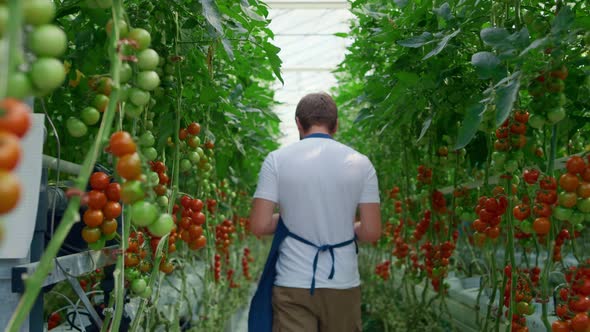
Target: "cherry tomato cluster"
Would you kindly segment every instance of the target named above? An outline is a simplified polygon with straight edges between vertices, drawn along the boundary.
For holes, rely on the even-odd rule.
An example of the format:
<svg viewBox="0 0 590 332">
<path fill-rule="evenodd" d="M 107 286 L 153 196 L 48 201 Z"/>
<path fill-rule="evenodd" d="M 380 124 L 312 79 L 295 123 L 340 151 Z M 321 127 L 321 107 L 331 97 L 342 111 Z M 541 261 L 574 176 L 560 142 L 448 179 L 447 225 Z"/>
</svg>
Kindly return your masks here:
<svg viewBox="0 0 590 332">
<path fill-rule="evenodd" d="M 551 70 L 541 72 L 540 75 L 531 81 L 528 90 L 533 99 L 529 105 L 529 107 L 533 113 L 530 119 L 530 124 L 532 128 L 540 129 L 546 124 L 551 125 L 559 122 L 565 118 L 566 113 L 563 107 L 566 101 L 564 92 L 565 85 L 564 81 L 568 75 L 568 71 L 566 66 L 562 64 L 555 64 Z"/>
<path fill-rule="evenodd" d="M 250 249 L 246 246 L 243 251 L 243 255 L 241 263 L 242 263 L 243 274 L 246 280 L 250 280 L 251 277 L 249 271 L 249 263 L 253 261 L 253 259 L 250 255 Z"/>
<path fill-rule="evenodd" d="M 426 210 L 424 213 L 423 217 L 415 229 L 412 236 L 411 241 L 415 243 L 421 240 L 424 234 L 425 234 L 429 227 L 431 222 L 431 214 L 430 210 Z"/>
<path fill-rule="evenodd" d="M 561 249 L 566 240 L 570 239 L 570 234 L 568 230 L 564 228 L 564 229 L 561 230 L 557 236 L 555 241 L 555 245 L 553 250 L 552 257 L 553 261 L 558 262 L 556 261 L 561 261 L 562 258 L 561 253 Z"/>
<path fill-rule="evenodd" d="M 517 277 L 515 293 L 515 299 L 516 307 L 512 317 L 512 331 L 517 332 L 524 332 L 528 331 L 528 327 L 526 325 L 526 316 L 534 314 L 535 306 L 532 304 L 533 294 L 531 287 L 530 280 L 528 280 L 524 273 L 517 273 Z M 504 307 L 510 308 L 511 302 L 511 292 L 513 273 L 511 266 L 507 265 L 504 269 L 507 281 L 504 290 Z M 505 314 L 507 318 L 510 310 L 506 310 Z"/>
<path fill-rule="evenodd" d="M 20 140 L 26 135 L 31 125 L 31 109 L 24 103 L 16 99 L 11 98 L 7 98 L 0 101 L 0 215 L 10 212 L 17 206 L 21 195 L 21 187 L 19 179 L 13 172 L 20 162 L 22 151 Z"/>
<path fill-rule="evenodd" d="M 216 242 L 216 247 L 218 251 L 227 254 L 230 246 L 232 242 L 232 234 L 236 232 L 235 228 L 232 221 L 226 218 L 221 224 L 215 226 L 216 237 L 215 244 Z"/>
<path fill-rule="evenodd" d="M 235 271 L 232 269 L 228 269 L 226 273 L 226 278 L 229 283 L 229 287 L 232 288 L 238 288 L 240 287 L 239 284 L 235 283 L 234 279 Z"/>
<path fill-rule="evenodd" d="M 569 286 L 559 289 L 559 303 L 556 308 L 556 314 L 560 319 L 552 324 L 552 330 L 558 332 L 566 331 L 585 332 L 590 329 L 590 319 L 587 312 L 590 311 L 590 260 L 580 264 L 578 267 L 571 267 L 566 273 L 566 280 Z"/>
<path fill-rule="evenodd" d="M 386 281 L 390 278 L 390 270 L 391 262 L 390 260 L 386 260 L 375 267 L 375 274 L 383 280 Z"/>
<path fill-rule="evenodd" d="M 208 212 L 212 215 L 216 213 L 215 212 L 217 207 L 217 200 L 213 199 L 207 199 L 206 203 Z"/>
<path fill-rule="evenodd" d="M 190 249 L 197 250 L 205 247 L 207 240 L 203 233 L 204 232 L 203 227 L 206 221 L 206 217 L 202 212 L 204 204 L 200 199 L 192 199 L 187 195 L 181 197 L 180 201 L 182 208 L 180 211 L 180 218 L 176 220 L 181 220 L 177 223 L 178 229 L 178 233 L 181 240 L 188 244 Z M 178 208 L 177 204 L 172 212 L 176 215 Z"/>
<path fill-rule="evenodd" d="M 432 168 L 427 167 L 423 165 L 418 165 L 418 170 L 417 181 L 422 184 L 431 184 L 432 182 L 432 172 L 433 174 Z"/>
<path fill-rule="evenodd" d="M 489 197 L 483 196 L 479 198 L 475 211 L 479 218 L 474 221 L 472 225 L 476 232 L 474 235 L 475 242 L 479 244 L 483 243 L 486 238 L 495 239 L 500 236 L 500 222 L 501 224 L 503 214 L 505 213 L 508 206 L 508 199 L 503 195 L 499 195 L 496 197 Z"/>
<path fill-rule="evenodd" d="M 393 239 L 395 246 L 395 247 L 392 253 L 394 256 L 401 260 L 407 256 L 409 252 L 409 246 L 405 241 L 402 233 L 403 225 L 404 224 L 403 220 L 400 220 L 400 222 L 393 232 Z"/>
<path fill-rule="evenodd" d="M 150 162 L 150 166 L 152 171 L 157 173 L 158 179 L 157 183 L 154 188 L 154 192 L 161 197 L 166 197 L 167 191 L 167 187 L 170 181 L 169 177 L 166 173 L 167 168 L 162 161 L 157 161 L 153 162 Z M 167 205 L 167 198 L 166 200 L 165 205 Z M 156 181 L 153 182 L 156 183 Z"/>
<path fill-rule="evenodd" d="M 214 256 L 214 278 L 215 282 L 219 282 L 221 277 L 221 257 L 217 252 Z"/>
<path fill-rule="evenodd" d="M 66 71 L 63 64 L 58 58 L 64 54 L 67 48 L 67 37 L 64 31 L 52 23 L 57 12 L 52 0 L 23 1 L 22 11 L 24 23 L 31 28 L 23 31 L 31 31 L 26 33 L 27 49 L 33 56 L 33 61 L 25 66 L 18 66 L 19 69 L 8 74 L 7 96 L 22 99 L 30 95 L 46 96 L 62 85 L 65 79 Z M 16 57 L 20 59 L 19 64 L 30 58 L 22 54 L 22 49 L 15 49 Z M 5 5 L 0 3 L 2 11 L 7 14 Z"/>
<path fill-rule="evenodd" d="M 443 214 L 447 212 L 447 203 L 443 193 L 437 190 L 434 190 L 432 194 L 432 208 L 436 213 Z"/>
<path fill-rule="evenodd" d="M 238 220 L 238 224 L 242 230 L 244 230 L 245 235 L 249 234 L 250 232 L 250 223 L 249 218 L 239 217 Z"/>
<path fill-rule="evenodd" d="M 104 246 L 106 241 L 112 239 L 116 236 L 118 224 L 116 220 L 121 214 L 122 210 L 122 206 L 119 202 L 121 197 L 121 188 L 119 184 L 111 181 L 110 177 L 106 174 L 102 172 L 96 172 L 91 175 L 89 182 L 92 190 L 85 195 L 84 200 L 88 207 L 84 213 L 82 219 L 85 225 L 82 231 L 82 238 L 88 243 L 90 248 L 96 250 L 100 249 Z"/>
<path fill-rule="evenodd" d="M 138 180 L 142 174 L 142 168 L 140 156 L 137 152 L 137 146 L 130 134 L 124 131 L 118 131 L 111 135 L 107 149 L 112 155 L 118 158 L 116 165 L 116 171 L 122 178 L 129 181 L 134 180 Z"/>
<path fill-rule="evenodd" d="M 582 221 L 590 221 L 590 159 L 588 165 L 581 156 L 573 156 L 568 159 L 566 166 L 567 172 L 561 175 L 558 182 L 560 191 L 557 198 L 558 206 L 553 211 L 553 215 L 557 220 L 569 222 L 578 231 L 583 228 Z"/>
<path fill-rule="evenodd" d="M 61 315 L 57 312 L 54 312 L 49 316 L 48 321 L 48 330 L 51 330 L 55 328 L 61 324 L 62 320 L 62 319 Z"/>
<path fill-rule="evenodd" d="M 540 188 L 536 193 L 535 202 L 532 211 L 535 218 L 532 225 L 533 229 L 538 236 L 542 238 L 548 234 L 551 227 L 551 223 L 550 219 L 554 205 L 557 201 L 557 185 L 555 179 L 549 176 L 543 176 L 539 182 Z"/>
<path fill-rule="evenodd" d="M 450 262 L 450 259 L 456 246 L 455 243 L 458 236 L 458 233 L 453 235 L 453 242 L 447 241 L 434 246 L 431 242 L 424 243 L 420 248 L 424 254 L 425 260 L 424 266 L 421 267 L 426 271 L 428 277 L 431 281 L 432 286 L 436 292 L 440 292 L 441 281 L 446 276 Z"/>
<path fill-rule="evenodd" d="M 522 148 L 526 145 L 527 139 L 525 135 L 527 128 L 527 124 L 529 120 L 529 113 L 525 110 L 516 110 L 513 117 L 506 120 L 495 132 L 496 140 L 494 143 L 494 149 L 498 152 L 503 152 L 514 151 Z M 505 171 L 511 173 L 515 170 L 509 165 L 505 163 Z"/>
</svg>

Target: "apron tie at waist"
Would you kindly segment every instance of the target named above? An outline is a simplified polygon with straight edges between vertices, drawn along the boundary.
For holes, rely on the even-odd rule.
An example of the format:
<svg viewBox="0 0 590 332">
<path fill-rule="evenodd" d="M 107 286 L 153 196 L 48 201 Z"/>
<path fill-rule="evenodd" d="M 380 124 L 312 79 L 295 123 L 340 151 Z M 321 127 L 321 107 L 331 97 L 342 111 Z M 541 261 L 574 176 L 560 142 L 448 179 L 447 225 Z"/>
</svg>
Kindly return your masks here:
<svg viewBox="0 0 590 332">
<path fill-rule="evenodd" d="M 317 249 L 314 259 L 313 264 L 312 271 L 312 280 L 310 290 L 310 294 L 313 295 L 315 290 L 315 279 L 317 268 L 318 259 L 320 252 L 329 251 L 332 260 L 331 269 L 328 279 L 333 279 L 335 272 L 335 264 L 334 249 L 346 246 L 354 242 L 358 254 L 358 246 L 356 242 L 356 236 L 352 239 L 337 244 L 331 245 L 326 245 L 318 246 L 311 242 L 293 233 L 288 232 L 288 237 L 292 237 L 296 240 L 313 247 Z"/>
</svg>

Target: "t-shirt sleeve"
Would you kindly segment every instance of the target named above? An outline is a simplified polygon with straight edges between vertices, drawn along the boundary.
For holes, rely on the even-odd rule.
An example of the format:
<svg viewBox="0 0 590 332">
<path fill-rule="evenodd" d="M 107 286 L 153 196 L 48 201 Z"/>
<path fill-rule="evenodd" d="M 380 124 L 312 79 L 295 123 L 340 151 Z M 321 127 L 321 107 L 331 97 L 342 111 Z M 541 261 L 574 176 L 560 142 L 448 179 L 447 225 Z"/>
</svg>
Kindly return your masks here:
<svg viewBox="0 0 590 332">
<path fill-rule="evenodd" d="M 369 160 L 369 168 L 365 180 L 359 203 L 380 203 L 379 191 L 377 175 L 375 170 L 373 166 Z"/>
<path fill-rule="evenodd" d="M 278 191 L 278 175 L 276 170 L 274 157 L 272 153 L 265 158 L 260 172 L 256 191 L 253 198 L 259 198 L 268 200 L 277 203 L 279 198 Z"/>
</svg>

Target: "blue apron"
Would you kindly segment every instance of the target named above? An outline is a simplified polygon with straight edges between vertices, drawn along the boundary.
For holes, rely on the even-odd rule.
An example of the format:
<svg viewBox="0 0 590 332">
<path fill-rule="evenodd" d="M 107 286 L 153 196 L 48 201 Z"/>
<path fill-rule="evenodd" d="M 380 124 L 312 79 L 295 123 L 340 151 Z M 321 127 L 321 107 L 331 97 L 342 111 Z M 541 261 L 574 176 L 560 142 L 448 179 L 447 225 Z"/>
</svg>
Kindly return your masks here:
<svg viewBox="0 0 590 332">
<path fill-rule="evenodd" d="M 280 217 L 277 226 L 274 235 L 270 251 L 261 276 L 257 290 L 251 302 L 248 320 L 248 328 L 249 332 L 271 332 L 273 323 L 272 292 L 276 275 L 276 265 L 279 255 L 279 247 L 288 236 L 294 239 L 317 249 L 313 262 L 312 270 L 313 272 L 310 290 L 311 295 L 314 295 L 315 285 L 315 278 L 319 253 L 325 251 L 329 251 L 332 260 L 332 264 L 329 279 L 333 278 L 335 272 L 334 261 L 334 249 L 346 246 L 354 243 L 358 254 L 358 247 L 355 238 L 333 245 L 325 245 L 319 246 L 289 231 L 282 220 Z M 318 137 L 325 138 L 331 138 L 331 136 L 324 134 L 312 134 L 304 138 Z"/>
</svg>

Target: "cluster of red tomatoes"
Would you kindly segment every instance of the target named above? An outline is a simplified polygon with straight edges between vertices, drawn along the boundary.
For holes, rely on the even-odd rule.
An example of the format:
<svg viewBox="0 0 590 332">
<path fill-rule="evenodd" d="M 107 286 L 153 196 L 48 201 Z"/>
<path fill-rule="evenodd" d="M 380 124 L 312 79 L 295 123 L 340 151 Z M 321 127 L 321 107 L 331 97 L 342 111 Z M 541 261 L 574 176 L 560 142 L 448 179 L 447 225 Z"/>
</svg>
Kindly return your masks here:
<svg viewBox="0 0 590 332">
<path fill-rule="evenodd" d="M 525 135 L 527 128 L 527 124 L 529 120 L 529 113 L 525 110 L 516 110 L 514 114 L 513 118 L 506 120 L 495 132 L 496 140 L 494 143 L 494 149 L 499 152 L 504 152 L 517 150 L 522 148 L 526 145 L 527 139 Z M 516 169 L 518 165 L 513 168 L 510 163 L 505 163 L 505 171 L 512 173 Z"/>
<path fill-rule="evenodd" d="M 20 181 L 13 172 L 19 163 L 22 152 L 20 141 L 26 134 L 31 126 L 30 109 L 26 104 L 16 99 L 7 98 L 0 101 L 0 215 L 7 213 L 14 209 L 17 205 L 20 199 L 21 193 Z"/>
<path fill-rule="evenodd" d="M 387 281 L 390 277 L 390 270 L 391 262 L 390 260 L 386 260 L 375 267 L 375 274 L 379 277 L 385 281 Z"/>
<path fill-rule="evenodd" d="M 213 215 L 215 213 L 217 206 L 217 200 L 213 199 L 207 199 L 206 203 L 208 212 Z"/>
<path fill-rule="evenodd" d="M 57 312 L 53 312 L 49 317 L 48 322 L 48 330 L 51 330 L 55 328 L 61 324 L 62 320 L 62 319 L 61 315 Z"/>
<path fill-rule="evenodd" d="M 554 209 L 553 216 L 558 220 L 568 222 L 579 230 L 583 228 L 581 224 L 587 219 L 586 214 L 590 213 L 590 164 L 587 164 L 581 156 L 573 156 L 568 159 L 566 166 L 567 172 L 561 175 L 558 182 L 561 190 L 558 196 L 557 201 L 559 206 Z"/>
<path fill-rule="evenodd" d="M 94 249 L 98 249 L 102 248 L 107 240 L 113 239 L 116 235 L 118 224 L 116 220 L 121 214 L 122 210 L 122 206 L 119 202 L 121 197 L 121 188 L 119 184 L 111 181 L 110 177 L 106 174 L 102 172 L 96 172 L 91 175 L 89 182 L 92 190 L 87 193 L 83 199 L 89 208 L 84 213 L 82 219 L 85 225 L 82 231 L 82 238 L 88 243 L 90 248 Z"/>
<path fill-rule="evenodd" d="M 251 277 L 249 271 L 249 263 L 253 261 L 253 257 L 250 256 L 250 249 L 246 246 L 243 251 L 243 255 L 241 263 L 242 265 L 243 274 L 246 280 L 250 280 Z"/>
<path fill-rule="evenodd" d="M 418 171 L 417 180 L 419 183 L 426 184 L 431 184 L 432 182 L 432 172 L 433 174 L 432 168 L 427 167 L 423 165 L 419 165 L 418 167 Z"/>
<path fill-rule="evenodd" d="M 590 260 L 581 264 L 577 267 L 571 267 L 566 273 L 566 279 L 568 286 L 560 289 L 559 294 L 559 303 L 556 309 L 556 313 L 560 320 L 553 323 L 552 328 L 554 332 L 567 332 L 571 331 L 578 332 L 587 332 L 590 328 L 590 319 L 587 312 L 590 311 Z"/>
<path fill-rule="evenodd" d="M 401 219 L 399 224 L 394 230 L 392 236 L 395 247 L 392 253 L 394 256 L 401 260 L 407 256 L 409 252 L 409 245 L 405 241 L 402 232 L 404 221 Z"/>
<path fill-rule="evenodd" d="M 142 168 L 140 156 L 137 152 L 137 147 L 133 139 L 130 134 L 124 131 L 119 131 L 112 134 L 107 149 L 109 152 L 118 158 L 116 165 L 116 170 L 119 175 L 126 180 L 130 181 L 133 180 L 138 180 L 142 174 Z"/>
<path fill-rule="evenodd" d="M 513 313 L 512 320 L 512 332 L 528 332 L 529 330 L 526 324 L 526 318 L 525 316 L 534 314 L 535 306 L 532 304 L 533 294 L 527 279 L 524 274 L 518 273 L 516 282 L 515 297 L 516 309 Z M 511 289 L 513 275 L 511 266 L 507 265 L 504 269 L 507 281 L 504 291 L 504 306 L 509 309 L 511 302 Z M 506 310 L 505 314 L 507 318 L 510 310 Z"/>
<path fill-rule="evenodd" d="M 214 278 L 215 282 L 219 282 L 221 277 L 221 258 L 220 254 L 216 253 L 214 256 Z"/>
<path fill-rule="evenodd" d="M 432 208 L 434 212 L 441 214 L 443 214 L 447 212 L 447 203 L 443 193 L 437 190 L 434 190 L 432 194 Z"/>
<path fill-rule="evenodd" d="M 428 229 L 430 225 L 431 221 L 431 211 L 427 209 L 424 213 L 423 217 L 416 227 L 414 231 L 412 236 L 411 241 L 415 243 L 421 240 L 424 235 Z"/>
<path fill-rule="evenodd" d="M 237 231 L 231 220 L 225 219 L 222 223 L 215 226 L 216 240 L 215 240 L 217 251 L 224 253 L 228 253 L 229 247 L 232 242 L 232 235 Z"/>
<path fill-rule="evenodd" d="M 242 234 L 246 235 L 249 234 L 250 230 L 250 223 L 249 218 L 241 217 L 239 217 L 238 220 L 238 224 L 241 230 L 243 230 L 244 233 Z"/>
<path fill-rule="evenodd" d="M 447 241 L 434 246 L 431 242 L 427 242 L 422 245 L 420 249 L 424 252 L 425 262 L 423 268 L 426 272 L 428 277 L 431 281 L 432 286 L 436 292 L 440 292 L 441 281 L 447 274 L 450 257 L 451 257 L 455 248 L 455 243 L 459 233 L 453 234 L 453 242 Z"/>
<path fill-rule="evenodd" d="M 149 273 L 151 270 L 151 264 L 147 259 L 148 251 L 144 248 L 145 238 L 143 232 L 137 231 L 130 234 L 128 238 L 128 246 L 125 253 L 124 262 L 125 267 L 128 268 L 138 267 L 139 270 L 144 273 Z"/>
<path fill-rule="evenodd" d="M 500 233 L 500 228 L 499 226 L 502 220 L 502 217 L 508 206 L 508 201 L 506 197 L 502 195 L 495 197 L 489 197 L 483 196 L 479 198 L 475 211 L 479 218 L 472 223 L 472 227 L 475 229 L 474 240 L 476 244 L 483 244 L 486 238 L 495 239 L 499 237 Z"/>
<path fill-rule="evenodd" d="M 531 81 L 529 88 L 529 92 L 533 99 L 529 106 L 533 114 L 530 120 L 531 127 L 538 129 L 542 128 L 546 124 L 552 125 L 564 119 L 566 115 L 563 105 L 565 104 L 566 99 L 563 93 L 565 86 L 564 80 L 568 77 L 568 71 L 566 65 L 557 65 L 550 71 L 544 71 L 536 78 Z"/>
<path fill-rule="evenodd" d="M 167 168 L 162 161 L 157 161 L 153 162 L 150 162 L 150 167 L 153 172 L 156 172 L 158 179 L 157 183 L 153 189 L 156 194 L 161 197 L 165 196 L 167 193 L 167 187 L 170 181 L 169 177 L 166 172 Z"/>
<path fill-rule="evenodd" d="M 176 220 L 180 220 L 177 224 L 177 228 L 176 232 L 179 236 L 181 240 L 188 244 L 189 248 L 193 250 L 197 250 L 205 247 L 207 240 L 203 234 L 204 232 L 203 226 L 206 221 L 206 216 L 202 212 L 204 205 L 200 199 L 193 199 L 185 195 L 180 198 L 181 208 L 176 204 L 172 212 L 176 217 L 180 211 L 180 218 L 177 217 Z"/>
</svg>

